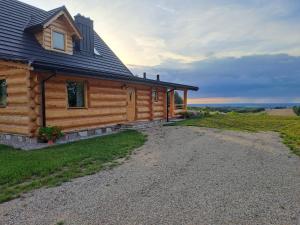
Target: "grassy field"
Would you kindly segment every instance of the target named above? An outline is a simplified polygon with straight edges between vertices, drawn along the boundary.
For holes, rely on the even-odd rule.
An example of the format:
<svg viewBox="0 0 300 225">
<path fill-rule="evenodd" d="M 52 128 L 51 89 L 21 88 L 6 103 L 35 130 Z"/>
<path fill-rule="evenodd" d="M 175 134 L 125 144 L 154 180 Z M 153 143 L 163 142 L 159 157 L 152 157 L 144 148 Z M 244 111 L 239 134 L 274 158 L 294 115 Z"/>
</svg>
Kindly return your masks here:
<svg viewBox="0 0 300 225">
<path fill-rule="evenodd" d="M 300 156 L 300 117 L 274 116 L 263 114 L 247 114 L 229 113 L 227 114 L 213 115 L 199 119 L 192 119 L 179 122 L 177 125 L 181 125 L 196 126 L 214 128 L 235 130 L 244 131 L 254 132 L 265 131 L 274 131 L 280 133 L 284 143 L 296 154 Z"/>
<path fill-rule="evenodd" d="M 127 131 L 99 138 L 90 139 L 58 146 L 54 146 L 43 150 L 26 151 L 16 150 L 6 146 L 0 145 L 0 203 L 18 197 L 22 194 L 31 190 L 45 186 L 56 186 L 73 178 L 92 174 L 100 170 L 104 167 L 109 165 L 112 166 L 116 163 L 116 159 L 125 157 L 129 154 L 136 148 L 140 146 L 145 142 L 146 138 L 143 134 L 135 131 Z"/>
</svg>

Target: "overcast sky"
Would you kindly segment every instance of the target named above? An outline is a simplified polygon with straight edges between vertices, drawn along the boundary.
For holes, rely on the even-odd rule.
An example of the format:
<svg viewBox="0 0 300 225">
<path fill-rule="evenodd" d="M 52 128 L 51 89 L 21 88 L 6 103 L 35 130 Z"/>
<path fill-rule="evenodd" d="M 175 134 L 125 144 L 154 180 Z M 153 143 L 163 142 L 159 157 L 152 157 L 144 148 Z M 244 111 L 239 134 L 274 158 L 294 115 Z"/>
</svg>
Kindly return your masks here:
<svg viewBox="0 0 300 225">
<path fill-rule="evenodd" d="M 162 80 L 198 85 L 200 89 L 197 93 L 191 93 L 189 102 L 300 102 L 300 0 L 188 0 L 184 1 L 180 0 L 92 0 L 23 0 L 28 3 L 47 10 L 60 6 L 64 4 L 73 15 L 80 13 L 94 20 L 95 29 L 98 33 L 127 66 L 136 74 L 141 74 L 144 70 L 150 75 L 160 73 Z"/>
</svg>

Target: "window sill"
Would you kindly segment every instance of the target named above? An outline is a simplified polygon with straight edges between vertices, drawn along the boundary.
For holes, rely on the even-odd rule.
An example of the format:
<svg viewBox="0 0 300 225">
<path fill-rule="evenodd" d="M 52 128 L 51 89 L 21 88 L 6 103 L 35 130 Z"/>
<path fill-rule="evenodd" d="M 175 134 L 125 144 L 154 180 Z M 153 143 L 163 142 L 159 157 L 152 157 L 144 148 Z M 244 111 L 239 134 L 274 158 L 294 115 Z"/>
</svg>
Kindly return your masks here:
<svg viewBox="0 0 300 225">
<path fill-rule="evenodd" d="M 88 109 L 88 107 L 68 107 L 67 109 L 69 110 L 76 109 Z"/>
</svg>

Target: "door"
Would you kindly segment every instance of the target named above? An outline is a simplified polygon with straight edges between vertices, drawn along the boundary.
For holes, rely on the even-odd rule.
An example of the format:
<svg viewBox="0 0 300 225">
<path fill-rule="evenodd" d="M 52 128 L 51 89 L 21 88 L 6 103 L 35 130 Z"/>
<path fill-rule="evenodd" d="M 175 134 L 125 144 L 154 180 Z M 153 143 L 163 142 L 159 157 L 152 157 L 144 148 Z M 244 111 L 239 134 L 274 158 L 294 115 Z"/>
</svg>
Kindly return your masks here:
<svg viewBox="0 0 300 225">
<path fill-rule="evenodd" d="M 128 87 L 127 90 L 127 120 L 130 121 L 134 121 L 135 119 L 135 101 L 136 103 L 135 99 L 136 97 L 135 93 L 135 89 L 131 87 Z"/>
</svg>

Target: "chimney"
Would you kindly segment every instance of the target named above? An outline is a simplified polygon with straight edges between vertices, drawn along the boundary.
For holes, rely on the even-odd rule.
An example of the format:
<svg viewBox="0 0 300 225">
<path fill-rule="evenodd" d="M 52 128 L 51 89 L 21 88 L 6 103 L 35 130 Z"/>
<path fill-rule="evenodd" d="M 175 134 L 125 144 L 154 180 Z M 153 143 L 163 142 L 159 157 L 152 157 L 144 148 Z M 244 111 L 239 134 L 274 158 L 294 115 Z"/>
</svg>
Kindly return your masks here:
<svg viewBox="0 0 300 225">
<path fill-rule="evenodd" d="M 80 31 L 82 35 L 82 39 L 75 42 L 75 47 L 77 51 L 79 51 L 84 54 L 93 55 L 94 53 L 94 38 L 93 21 L 89 18 L 83 16 L 79 14 L 78 13 L 75 17 L 75 23 L 77 27 Z"/>
<path fill-rule="evenodd" d="M 143 73 L 143 78 L 146 79 L 146 72 Z"/>
<path fill-rule="evenodd" d="M 160 81 L 160 76 L 161 75 L 157 74 L 157 81 Z"/>
</svg>

